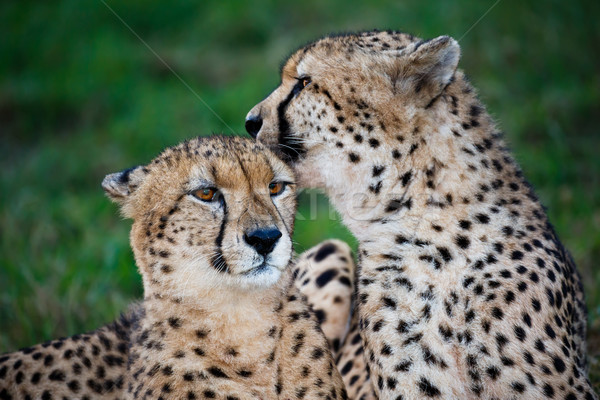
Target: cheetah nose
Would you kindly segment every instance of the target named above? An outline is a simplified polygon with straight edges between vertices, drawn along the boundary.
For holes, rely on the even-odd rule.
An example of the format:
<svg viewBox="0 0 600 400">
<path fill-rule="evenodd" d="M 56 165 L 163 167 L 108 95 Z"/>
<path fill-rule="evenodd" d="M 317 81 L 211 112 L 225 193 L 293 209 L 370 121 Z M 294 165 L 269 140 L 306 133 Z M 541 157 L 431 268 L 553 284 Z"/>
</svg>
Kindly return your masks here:
<svg viewBox="0 0 600 400">
<path fill-rule="evenodd" d="M 265 256 L 271 252 L 275 246 L 282 234 L 275 226 L 270 228 L 260 228 L 252 231 L 248 233 L 244 234 L 244 240 L 257 251 L 260 255 Z"/>
<path fill-rule="evenodd" d="M 256 138 L 262 126 L 263 122 L 262 118 L 259 116 L 250 116 L 246 119 L 245 126 L 245 127 L 248 133 L 254 138 Z"/>
</svg>

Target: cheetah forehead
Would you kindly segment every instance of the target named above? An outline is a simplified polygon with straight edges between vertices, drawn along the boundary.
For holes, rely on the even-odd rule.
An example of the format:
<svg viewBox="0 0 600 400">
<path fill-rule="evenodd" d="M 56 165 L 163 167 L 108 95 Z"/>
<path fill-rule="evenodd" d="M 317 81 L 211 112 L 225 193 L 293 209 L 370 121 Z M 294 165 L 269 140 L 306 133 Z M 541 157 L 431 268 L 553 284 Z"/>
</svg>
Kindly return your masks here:
<svg viewBox="0 0 600 400">
<path fill-rule="evenodd" d="M 171 183 L 181 179 L 183 186 L 190 190 L 202 185 L 212 185 L 222 188 L 232 188 L 239 187 L 242 181 L 250 185 L 256 183 L 273 180 L 294 181 L 293 172 L 269 150 L 259 143 L 244 138 L 236 137 L 210 136 L 212 137 L 199 137 L 188 140 L 176 146 L 168 148 L 146 166 L 151 176 L 167 177 Z"/>
<path fill-rule="evenodd" d="M 212 136 L 189 139 L 180 144 L 166 149 L 148 164 L 132 168 L 105 176 L 102 186 L 110 199 L 120 204 L 123 215 L 132 217 L 170 207 L 186 195 L 195 190 L 209 188 L 244 196 L 265 190 L 272 181 L 294 183 L 295 179 L 292 170 L 263 145 L 246 138 L 236 137 Z"/>
<path fill-rule="evenodd" d="M 329 59 L 334 61 L 336 57 L 345 58 L 350 54 L 354 53 L 376 57 L 380 57 L 386 53 L 394 56 L 398 56 L 409 51 L 424 40 L 410 34 L 392 30 L 384 31 L 373 30 L 371 31 L 356 33 L 345 33 L 326 36 L 304 46 L 295 52 L 287 61 L 282 69 L 282 75 L 290 77 L 295 77 L 308 73 L 304 70 L 305 64 L 302 62 L 314 56 L 319 57 L 319 60 Z M 327 58 L 321 58 L 324 54 Z"/>
</svg>

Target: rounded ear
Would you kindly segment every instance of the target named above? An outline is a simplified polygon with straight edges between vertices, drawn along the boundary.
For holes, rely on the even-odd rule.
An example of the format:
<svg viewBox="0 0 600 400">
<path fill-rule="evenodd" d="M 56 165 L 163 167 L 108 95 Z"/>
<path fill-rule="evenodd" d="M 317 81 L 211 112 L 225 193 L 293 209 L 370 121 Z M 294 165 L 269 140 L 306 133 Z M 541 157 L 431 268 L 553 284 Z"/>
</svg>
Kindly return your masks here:
<svg viewBox="0 0 600 400">
<path fill-rule="evenodd" d="M 402 51 L 402 55 L 398 58 L 395 73 L 391 74 L 392 81 L 395 93 L 400 92 L 417 97 L 423 105 L 428 104 L 441 93 L 444 88 L 450 83 L 457 68 L 460 57 L 460 47 L 456 40 L 448 36 L 441 36 L 431 40 L 415 43 L 412 49 L 408 47 Z"/>
<path fill-rule="evenodd" d="M 144 166 L 136 166 L 123 171 L 107 175 L 102 182 L 102 187 L 109 198 L 120 205 L 123 211 L 125 212 L 125 206 L 128 202 L 131 196 L 141 184 L 147 175 L 148 171 Z"/>
</svg>

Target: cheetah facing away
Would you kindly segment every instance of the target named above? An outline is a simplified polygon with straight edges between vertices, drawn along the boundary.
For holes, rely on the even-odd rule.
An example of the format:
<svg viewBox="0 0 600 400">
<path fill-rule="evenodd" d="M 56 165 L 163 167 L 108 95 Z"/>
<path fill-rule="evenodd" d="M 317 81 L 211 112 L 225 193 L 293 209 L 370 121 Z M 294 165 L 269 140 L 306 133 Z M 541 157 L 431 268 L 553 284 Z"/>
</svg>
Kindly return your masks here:
<svg viewBox="0 0 600 400">
<path fill-rule="evenodd" d="M 444 398 L 449 399 L 597 399 L 587 378 L 585 345 L 586 315 L 582 286 L 574 265 L 549 222 L 542 206 L 506 147 L 505 142 L 471 86 L 457 66 L 461 50 L 455 40 L 447 36 L 425 41 L 404 33 L 378 31 L 329 37 L 316 41 L 293 54 L 283 67 L 280 86 L 247 114 L 246 126 L 249 133 L 284 157 L 297 173 L 299 185 L 323 188 L 359 242 L 358 297 L 360 331 L 373 386 L 380 399 Z M 349 394 L 354 390 L 344 375 Z"/>
<path fill-rule="evenodd" d="M 294 176 L 289 168 L 261 145 L 245 139 L 213 137 L 194 139 L 165 151 L 149 164 L 107 176 L 102 184 L 109 197 L 120 204 L 123 215 L 133 219 L 131 243 L 144 286 L 144 300 L 117 321 L 94 332 L 49 342 L 0 357 L 0 399 L 116 398 L 176 399 L 346 399 L 346 393 L 324 336 L 304 297 L 294 284 L 294 275 L 288 265 L 292 252 L 291 236 L 296 204 Z M 348 246 L 338 242 L 327 242 L 320 262 L 299 261 L 294 270 L 305 275 L 327 268 L 353 269 Z M 340 334 L 335 321 L 323 322 L 333 337 Z M 324 306 L 321 297 L 313 297 L 314 308 Z M 349 296 L 349 291 L 339 287 L 331 292 Z"/>
</svg>

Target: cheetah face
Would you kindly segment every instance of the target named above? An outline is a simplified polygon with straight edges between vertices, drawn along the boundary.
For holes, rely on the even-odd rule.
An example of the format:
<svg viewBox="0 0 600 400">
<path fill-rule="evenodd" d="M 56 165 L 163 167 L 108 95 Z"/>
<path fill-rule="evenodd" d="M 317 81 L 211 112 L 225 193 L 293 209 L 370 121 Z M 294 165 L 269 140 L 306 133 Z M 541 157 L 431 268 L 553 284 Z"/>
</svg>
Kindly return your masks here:
<svg viewBox="0 0 600 400">
<path fill-rule="evenodd" d="M 193 297 L 199 293 L 222 287 L 250 290 L 270 286 L 277 282 L 290 260 L 292 248 L 291 238 L 296 204 L 294 177 L 290 169 L 262 145 L 240 138 L 209 137 L 193 139 L 166 150 L 149 164 L 107 176 L 102 184 L 109 197 L 121 205 L 122 213 L 133 220 L 131 240 L 137 264 L 143 276 L 145 291 L 154 291 L 182 298 Z"/>
<path fill-rule="evenodd" d="M 410 35 L 392 32 L 367 32 L 359 34 L 324 38 L 301 49 L 291 56 L 282 69 L 280 86 L 247 114 L 246 128 L 251 135 L 267 145 L 295 168 L 299 184 L 327 189 L 328 182 L 339 179 L 340 175 L 357 176 L 352 170 L 353 164 L 365 158 L 377 158 L 375 154 L 399 137 L 407 137 L 423 113 L 451 80 L 458 62 L 459 48 L 456 41 L 446 36 L 428 41 L 422 41 Z"/>
</svg>

